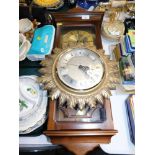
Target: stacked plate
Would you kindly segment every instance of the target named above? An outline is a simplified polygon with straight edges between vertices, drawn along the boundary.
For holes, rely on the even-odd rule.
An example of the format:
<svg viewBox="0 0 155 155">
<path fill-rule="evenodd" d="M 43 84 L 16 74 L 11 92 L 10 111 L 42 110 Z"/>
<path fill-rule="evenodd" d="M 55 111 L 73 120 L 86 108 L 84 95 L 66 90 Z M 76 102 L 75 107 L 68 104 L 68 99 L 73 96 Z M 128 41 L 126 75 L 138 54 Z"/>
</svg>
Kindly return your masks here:
<svg viewBox="0 0 155 155">
<path fill-rule="evenodd" d="M 125 29 L 124 23 L 123 23 L 119 21 L 115 21 L 113 22 L 107 22 L 103 23 L 102 28 L 102 34 L 107 38 L 111 40 L 118 41 L 119 41 L 122 36 L 123 36 Z"/>
<path fill-rule="evenodd" d="M 46 119 L 47 97 L 47 91 L 45 91 L 40 87 L 42 86 L 37 83 L 37 77 L 35 76 L 20 76 L 19 81 L 19 121 L 19 134 L 27 134 L 42 126 Z"/>
</svg>

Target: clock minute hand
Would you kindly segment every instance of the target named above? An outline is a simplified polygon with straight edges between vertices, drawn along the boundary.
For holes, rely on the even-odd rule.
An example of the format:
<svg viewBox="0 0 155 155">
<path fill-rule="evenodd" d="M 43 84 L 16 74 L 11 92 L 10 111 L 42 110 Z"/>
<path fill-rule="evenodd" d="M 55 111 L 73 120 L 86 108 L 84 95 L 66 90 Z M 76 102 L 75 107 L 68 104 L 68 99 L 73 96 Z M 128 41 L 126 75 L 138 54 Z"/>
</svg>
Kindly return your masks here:
<svg viewBox="0 0 155 155">
<path fill-rule="evenodd" d="M 67 65 L 80 66 L 75 64 L 70 64 L 68 63 Z"/>
<path fill-rule="evenodd" d="M 87 70 L 91 69 L 87 66 L 85 66 L 79 65 L 79 69 L 80 69 L 85 72 L 87 72 Z"/>
</svg>

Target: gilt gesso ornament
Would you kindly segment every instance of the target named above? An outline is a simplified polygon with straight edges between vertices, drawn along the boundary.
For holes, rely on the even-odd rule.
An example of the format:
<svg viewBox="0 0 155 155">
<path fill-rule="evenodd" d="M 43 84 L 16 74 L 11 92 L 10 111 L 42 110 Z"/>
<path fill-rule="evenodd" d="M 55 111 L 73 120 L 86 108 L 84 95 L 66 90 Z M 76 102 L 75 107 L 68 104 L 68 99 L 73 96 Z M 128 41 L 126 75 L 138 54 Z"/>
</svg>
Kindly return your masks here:
<svg viewBox="0 0 155 155">
<path fill-rule="evenodd" d="M 99 103 L 104 103 L 104 98 L 109 98 L 111 94 L 110 90 L 115 88 L 119 82 L 119 78 L 118 63 L 109 59 L 109 57 L 105 55 L 104 51 L 101 49 L 99 50 L 94 47 L 75 46 L 75 47 L 65 49 L 55 48 L 52 54 L 46 57 L 46 59 L 41 62 L 42 67 L 40 70 L 42 76 L 38 78 L 38 82 L 43 83 L 45 89 L 49 91 L 49 95 L 52 100 L 59 98 L 59 104 L 63 104 L 67 102 L 67 105 L 72 108 L 78 105 L 79 109 L 83 109 L 87 103 L 91 107 L 96 107 L 96 101 L 101 102 Z"/>
</svg>

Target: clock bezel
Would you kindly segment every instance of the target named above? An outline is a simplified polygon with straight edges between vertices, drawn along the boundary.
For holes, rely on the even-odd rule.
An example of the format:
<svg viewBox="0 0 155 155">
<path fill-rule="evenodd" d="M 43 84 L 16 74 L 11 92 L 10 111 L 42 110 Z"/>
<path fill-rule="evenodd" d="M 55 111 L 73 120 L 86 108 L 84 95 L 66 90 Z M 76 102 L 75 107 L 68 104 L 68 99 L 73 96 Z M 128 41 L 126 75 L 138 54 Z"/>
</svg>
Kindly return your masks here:
<svg viewBox="0 0 155 155">
<path fill-rule="evenodd" d="M 75 46 L 75 47 L 64 49 L 55 48 L 52 55 L 46 57 L 46 59 L 41 62 L 41 63 L 43 67 L 40 71 L 43 75 L 39 78 L 39 82 L 43 83 L 45 89 L 49 90 L 50 94 L 49 94 L 52 100 L 56 99 L 59 97 L 60 104 L 62 104 L 66 101 L 67 101 L 69 106 L 73 108 L 74 107 L 78 104 L 81 110 L 82 109 L 84 108 L 85 104 L 89 104 L 90 107 L 95 107 L 96 103 L 96 101 L 103 103 L 103 101 L 104 97 L 109 98 L 111 94 L 110 88 L 111 89 L 115 89 L 116 86 L 119 82 L 119 75 L 118 64 L 116 61 L 110 60 L 108 56 L 104 54 L 104 50 L 100 49 L 99 50 L 94 47 Z M 56 71 L 56 67 L 60 56 L 65 52 L 74 48 L 86 48 L 98 54 L 103 62 L 104 64 L 104 70 L 105 68 L 104 76 L 101 81 L 100 83 L 99 83 L 94 87 L 84 91 L 76 90 L 70 88 L 60 81 Z"/>
<path fill-rule="evenodd" d="M 68 52 L 75 50 L 73 49 L 78 49 L 76 48 L 70 48 L 64 51 L 64 52 L 59 55 L 56 66 L 55 65 L 56 69 L 55 71 L 57 74 L 57 76 L 62 84 L 64 84 L 66 87 L 71 89 L 72 90 L 77 92 L 78 94 L 78 91 L 85 92 L 83 91 L 87 91 L 87 92 L 94 88 L 95 87 L 101 83 L 99 82 L 102 82 L 104 76 L 105 76 L 104 72 L 105 74 L 105 64 L 103 60 L 101 59 L 99 54 L 91 50 L 89 50 L 90 52 L 95 53 L 102 64 L 103 70 L 104 68 L 102 76 L 100 81 L 92 87 L 85 89 L 79 89 L 73 88 L 70 86 L 66 84 L 65 83 L 61 78 L 60 76 L 59 78 L 58 69 L 58 61 L 60 61 L 61 57 L 67 53 L 70 53 Z M 77 48 L 80 49 L 89 49 L 87 48 Z"/>
</svg>

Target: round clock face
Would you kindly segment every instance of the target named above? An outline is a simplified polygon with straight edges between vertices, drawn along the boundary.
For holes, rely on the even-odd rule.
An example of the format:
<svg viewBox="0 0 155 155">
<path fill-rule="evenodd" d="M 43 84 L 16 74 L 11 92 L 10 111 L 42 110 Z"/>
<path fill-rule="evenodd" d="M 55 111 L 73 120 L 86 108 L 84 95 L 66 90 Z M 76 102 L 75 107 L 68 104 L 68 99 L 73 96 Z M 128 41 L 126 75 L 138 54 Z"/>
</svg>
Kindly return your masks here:
<svg viewBox="0 0 155 155">
<path fill-rule="evenodd" d="M 99 56 L 99 55 L 92 51 L 88 49 L 84 48 L 76 48 L 66 52 L 59 57 L 57 67 L 57 72 L 60 79 L 64 84 L 71 88 L 79 90 L 84 90 L 89 89 L 95 86 L 100 82 L 103 77 L 104 73 L 104 65 Z"/>
</svg>

